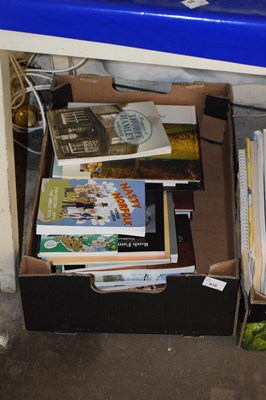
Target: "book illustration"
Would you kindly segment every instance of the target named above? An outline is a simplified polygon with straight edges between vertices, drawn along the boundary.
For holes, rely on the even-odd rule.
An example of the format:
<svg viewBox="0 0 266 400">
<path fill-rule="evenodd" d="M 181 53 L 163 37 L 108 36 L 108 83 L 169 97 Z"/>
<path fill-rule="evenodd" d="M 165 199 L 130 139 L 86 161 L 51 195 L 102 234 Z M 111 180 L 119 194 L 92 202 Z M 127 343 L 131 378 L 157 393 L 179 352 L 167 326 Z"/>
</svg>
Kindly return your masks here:
<svg viewBox="0 0 266 400">
<path fill-rule="evenodd" d="M 146 102 L 130 103 L 122 105 L 114 104 L 97 105 L 70 109 L 65 109 L 49 110 L 47 113 L 47 118 L 55 154 L 59 165 L 70 164 L 78 164 L 99 161 L 140 157 L 148 155 L 171 153 L 171 148 L 170 143 L 155 105 L 153 101 L 144 101 Z"/>
<path fill-rule="evenodd" d="M 67 165 L 59 166 L 56 157 L 54 157 L 52 173 L 52 177 L 55 178 L 62 178 L 71 179 L 86 178 L 90 179 L 92 177 L 92 173 L 102 172 L 102 162 L 97 162 L 85 163 L 74 165 Z"/>
<path fill-rule="evenodd" d="M 129 233 L 138 236 L 145 236 L 145 183 L 142 181 L 132 181 L 129 183 L 122 180 L 100 180 L 43 178 L 41 189 L 39 207 L 36 224 L 37 226 L 37 234 L 47 234 L 51 235 L 66 234 L 92 234 L 96 233 L 113 234 L 125 234 Z"/>
<path fill-rule="evenodd" d="M 118 249 L 118 235 L 111 235 L 96 234 L 92 235 L 61 235 L 47 236 L 41 235 L 40 241 L 38 257 L 46 258 L 65 255 L 70 256 L 78 254 L 78 255 L 85 256 L 98 255 L 102 256 L 104 254 L 113 255 L 117 255 Z"/>
</svg>

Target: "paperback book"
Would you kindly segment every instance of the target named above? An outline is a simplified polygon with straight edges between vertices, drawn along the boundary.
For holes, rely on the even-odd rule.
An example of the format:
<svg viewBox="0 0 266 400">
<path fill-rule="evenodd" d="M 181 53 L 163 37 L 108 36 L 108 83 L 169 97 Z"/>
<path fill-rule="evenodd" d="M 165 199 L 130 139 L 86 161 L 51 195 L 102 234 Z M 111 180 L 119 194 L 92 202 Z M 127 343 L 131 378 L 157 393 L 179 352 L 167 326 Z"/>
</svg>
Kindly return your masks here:
<svg viewBox="0 0 266 400">
<path fill-rule="evenodd" d="M 66 255 L 67 257 L 71 257 L 77 255 L 85 257 L 96 256 L 102 257 L 103 255 L 116 256 L 118 252 L 118 234 L 111 235 L 95 234 L 93 235 L 47 235 L 49 236 L 42 235 L 40 238 L 38 257 L 46 259 L 53 259 L 53 257 Z"/>
<path fill-rule="evenodd" d="M 39 235 L 53 235 L 70 234 L 74 235 L 93 234 L 130 234 L 138 236 L 145 236 L 146 215 L 145 214 L 145 182 L 137 180 L 128 182 L 124 180 L 66 179 L 43 178 L 40 193 L 40 198 L 36 224 L 36 233 Z"/>
<path fill-rule="evenodd" d="M 57 161 L 59 166 L 64 165 L 78 165 L 84 163 L 99 161 L 99 162 L 148 156 L 162 154 L 167 154 L 171 153 L 171 146 L 154 102 L 150 101 L 122 104 L 104 104 L 78 108 L 49 110 L 47 113 L 47 119 L 53 146 Z"/>
<path fill-rule="evenodd" d="M 191 106 L 158 105 L 156 106 L 171 145 L 171 153 L 145 157 L 141 157 L 137 155 L 132 159 L 126 158 L 103 162 L 103 160 L 83 163 L 79 165 L 64 165 L 61 170 L 58 167 L 58 162 L 56 159 L 53 170 L 53 176 L 69 178 L 74 177 L 88 176 L 96 178 L 125 179 L 143 179 L 149 183 L 160 183 L 167 187 L 173 187 L 182 185 L 186 185 L 190 189 L 199 189 L 203 188 L 203 174 L 199 135 L 195 107 Z"/>
</svg>

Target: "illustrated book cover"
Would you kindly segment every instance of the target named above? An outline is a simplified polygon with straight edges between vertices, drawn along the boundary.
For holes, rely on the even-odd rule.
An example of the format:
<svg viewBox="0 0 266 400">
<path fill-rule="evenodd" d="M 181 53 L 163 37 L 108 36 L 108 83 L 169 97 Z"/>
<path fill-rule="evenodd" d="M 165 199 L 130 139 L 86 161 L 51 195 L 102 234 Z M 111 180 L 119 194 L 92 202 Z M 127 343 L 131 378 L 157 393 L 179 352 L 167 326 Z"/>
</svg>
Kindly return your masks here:
<svg viewBox="0 0 266 400">
<path fill-rule="evenodd" d="M 110 235 L 94 234 L 92 235 L 46 235 L 48 236 L 42 235 L 40 238 L 38 257 L 46 259 L 51 257 L 62 256 L 64 255 L 70 257 L 77 255 L 86 257 L 95 256 L 104 256 L 102 255 L 116 256 L 118 252 L 118 234 Z"/>
<path fill-rule="evenodd" d="M 145 157 L 141 157 L 137 156 L 132 159 L 122 159 L 103 162 L 103 160 L 84 163 L 78 166 L 70 166 L 64 165 L 59 173 L 65 178 L 80 176 L 88 174 L 93 178 L 126 179 L 143 179 L 148 183 L 160 183 L 167 187 L 173 187 L 182 185 L 186 185 L 190 189 L 202 189 L 204 184 L 203 179 L 203 172 L 200 145 L 200 141 L 195 108 L 194 106 L 176 106 L 170 105 L 166 106 L 160 105 L 156 106 L 171 145 L 171 153 Z M 55 165 L 53 174 L 59 175 Z"/>
<path fill-rule="evenodd" d="M 123 104 L 117 104 L 93 105 L 89 107 L 83 107 L 67 109 L 52 109 L 47 112 L 47 120 L 54 150 L 57 159 L 58 165 L 77 164 L 99 161 L 107 161 L 121 159 L 126 159 L 154 155 L 171 153 L 171 146 L 167 135 L 164 128 L 159 114 L 153 101 L 147 101 Z"/>
<path fill-rule="evenodd" d="M 145 182 L 137 180 L 128 182 L 123 180 L 65 179 L 47 178 L 43 178 L 40 193 L 40 198 L 36 224 L 36 233 L 39 235 L 48 235 L 71 234 L 75 235 L 90 234 L 130 234 L 138 236 L 144 236 L 146 219 L 145 212 Z"/>
</svg>

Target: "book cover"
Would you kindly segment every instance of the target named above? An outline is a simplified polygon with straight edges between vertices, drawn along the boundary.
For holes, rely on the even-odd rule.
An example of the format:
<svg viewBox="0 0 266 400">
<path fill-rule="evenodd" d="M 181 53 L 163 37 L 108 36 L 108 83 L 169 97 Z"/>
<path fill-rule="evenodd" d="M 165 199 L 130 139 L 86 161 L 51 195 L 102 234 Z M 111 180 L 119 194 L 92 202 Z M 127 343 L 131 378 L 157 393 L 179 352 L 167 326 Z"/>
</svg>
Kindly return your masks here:
<svg viewBox="0 0 266 400">
<path fill-rule="evenodd" d="M 62 166 L 61 176 L 65 178 L 73 178 L 90 174 L 90 177 L 98 178 L 129 179 L 143 179 L 147 182 L 154 183 L 160 183 L 167 187 L 173 187 L 182 185 L 186 185 L 191 189 L 203 189 L 203 174 L 199 134 L 198 130 L 195 106 L 161 105 L 156 105 L 156 107 L 171 145 L 171 153 L 164 155 L 162 154 L 155 157 L 148 157 L 142 158 L 138 155 L 132 159 L 127 159 L 115 160 L 104 162 L 87 162 L 75 167 L 67 165 Z M 71 109 L 76 106 L 83 107 L 92 105 L 89 103 L 69 103 Z"/>
<path fill-rule="evenodd" d="M 114 256 L 118 254 L 118 234 L 111 235 L 95 234 L 93 235 L 59 235 L 49 236 L 42 235 L 40 238 L 39 250 L 38 257 L 47 259 L 47 258 L 59 256 L 64 256 L 71 257 L 76 255 L 89 257 L 94 255 L 99 256 L 107 255 Z"/>
<path fill-rule="evenodd" d="M 163 124 L 170 141 L 172 150 L 171 154 L 164 154 L 142 158 L 126 159 L 102 162 L 100 163 L 88 163 L 82 166 L 83 171 L 90 171 L 91 177 L 95 178 L 122 179 L 144 179 L 146 183 L 160 183 L 167 187 L 174 187 L 180 185 L 186 185 L 191 189 L 203 189 L 203 173 L 198 129 L 197 125 Z M 63 174 L 70 172 L 64 171 Z"/>
<path fill-rule="evenodd" d="M 176 234 L 177 238 L 178 252 L 178 259 L 177 266 L 182 269 L 183 268 L 190 268 L 191 272 L 195 272 L 196 266 L 195 254 L 194 249 L 192 233 L 191 229 L 190 220 L 187 215 L 175 215 Z"/>
<path fill-rule="evenodd" d="M 145 209 L 146 221 L 146 232 L 144 237 L 138 237 L 130 235 L 120 235 L 118 242 L 118 253 L 123 254 L 151 254 L 151 253 L 159 255 L 165 254 L 165 234 L 170 235 L 165 230 L 164 225 L 165 225 L 163 209 L 164 208 L 163 201 L 163 192 L 159 190 L 146 190 L 145 197 L 146 211 Z"/>
<path fill-rule="evenodd" d="M 168 136 L 165 131 L 159 114 L 153 101 L 140 102 L 123 104 L 104 104 L 78 108 L 49 110 L 47 113 L 47 119 L 54 150 L 59 166 L 70 164 L 78 164 L 99 161 L 107 161 L 121 159 L 125 159 L 162 154 L 168 154 L 172 151 Z"/>
<path fill-rule="evenodd" d="M 51 235 L 70 234 L 74 235 L 91 234 L 130 234 L 138 236 L 144 236 L 146 219 L 145 212 L 145 182 L 137 180 L 128 182 L 124 180 L 108 180 L 43 178 L 40 193 L 40 198 L 36 224 L 36 233 L 40 235 Z"/>
</svg>

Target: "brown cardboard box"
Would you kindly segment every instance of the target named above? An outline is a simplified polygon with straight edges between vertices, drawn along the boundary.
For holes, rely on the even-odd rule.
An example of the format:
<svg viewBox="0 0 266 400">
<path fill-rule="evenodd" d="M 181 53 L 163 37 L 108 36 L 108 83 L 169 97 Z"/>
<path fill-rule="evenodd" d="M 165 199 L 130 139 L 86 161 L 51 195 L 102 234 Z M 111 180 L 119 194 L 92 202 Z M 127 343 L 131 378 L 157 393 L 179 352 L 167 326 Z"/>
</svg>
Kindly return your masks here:
<svg viewBox="0 0 266 400">
<path fill-rule="evenodd" d="M 22 303 L 26 328 L 32 330 L 71 331 L 118 332 L 160 333 L 192 335 L 235 335 L 237 325 L 240 293 L 239 286 L 238 251 L 235 220 L 236 216 L 234 156 L 234 138 L 230 114 L 224 111 L 228 104 L 228 86 L 223 84 L 174 84 L 171 93 L 165 94 L 142 92 L 118 92 L 112 87 L 112 78 L 83 75 L 77 77 L 71 76 L 57 76 L 53 85 L 52 98 L 54 107 L 65 106 L 68 101 L 87 102 L 120 102 L 152 100 L 159 104 L 196 105 L 201 137 L 205 189 L 194 193 L 195 208 L 192 221 L 192 231 L 196 258 L 197 274 L 168 277 L 166 288 L 157 292 L 132 291 L 103 293 L 93 287 L 93 279 L 89 276 L 51 274 L 49 264 L 36 258 L 37 244 L 35 233 L 35 224 L 41 178 L 50 176 L 52 160 L 52 150 L 49 134 L 44 138 L 41 164 L 33 211 L 30 223 L 27 249 L 20 266 L 19 279 Z M 216 290 L 202 285 L 207 275 L 227 283 L 223 291 Z M 214 107 L 206 107 L 206 98 Z"/>
</svg>

